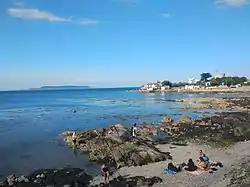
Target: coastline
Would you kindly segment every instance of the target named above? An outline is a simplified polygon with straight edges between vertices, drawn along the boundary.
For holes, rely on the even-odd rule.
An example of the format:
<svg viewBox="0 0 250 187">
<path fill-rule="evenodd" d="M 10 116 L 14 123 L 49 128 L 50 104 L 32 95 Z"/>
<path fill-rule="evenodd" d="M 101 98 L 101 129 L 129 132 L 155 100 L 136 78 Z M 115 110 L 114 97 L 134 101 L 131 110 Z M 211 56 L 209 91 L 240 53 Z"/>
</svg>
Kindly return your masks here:
<svg viewBox="0 0 250 187">
<path fill-rule="evenodd" d="M 230 184 L 232 178 L 237 179 L 237 174 L 233 173 L 235 170 L 242 169 L 244 164 L 248 161 L 249 153 L 243 150 L 249 150 L 248 132 L 244 129 L 248 119 L 249 114 L 245 112 L 232 112 L 237 111 L 241 108 L 246 109 L 246 103 L 241 99 L 250 99 L 248 98 L 240 98 L 236 99 L 227 100 L 227 103 L 233 103 L 235 106 L 230 113 L 219 113 L 211 117 L 202 117 L 198 119 L 193 119 L 183 115 L 179 120 L 173 120 L 167 116 L 163 118 L 161 127 L 157 127 L 153 125 L 146 125 L 146 123 L 140 127 L 141 139 L 142 143 L 135 147 L 126 140 L 122 140 L 121 145 L 125 142 L 133 149 L 140 152 L 143 145 L 144 147 L 143 151 L 147 151 L 155 148 L 160 151 L 154 153 L 158 158 L 154 161 L 133 166 L 133 163 L 126 163 L 117 170 L 117 167 L 112 175 L 113 183 L 121 175 L 128 180 L 132 180 L 132 176 L 134 180 L 138 180 L 136 177 L 141 176 L 145 177 L 139 180 L 146 181 L 150 180 L 154 177 L 157 177 L 159 184 L 155 184 L 155 186 L 181 186 L 191 186 L 195 184 L 205 184 L 212 187 L 216 184 L 211 182 L 220 183 L 222 187 Z M 183 172 L 174 176 L 165 174 L 164 169 L 170 161 L 176 164 L 187 161 L 188 157 L 192 157 L 195 161 L 197 157 L 199 149 L 202 149 L 213 161 L 221 161 L 225 166 L 212 174 L 208 172 L 198 176 L 194 176 Z M 163 131 L 175 137 L 174 142 L 163 138 L 163 142 L 155 141 L 152 139 L 157 131 Z M 90 184 L 86 184 L 85 186 L 91 186 L 99 185 L 102 181 L 101 176 L 96 176 L 93 180 L 89 180 Z M 43 177 L 29 176 L 27 177 L 32 184 L 44 181 Z M 221 146 L 224 148 L 217 147 L 207 142 L 212 142 L 217 139 L 220 142 L 229 140 L 227 144 Z M 106 135 L 109 140 L 110 137 L 114 141 L 119 141 L 120 135 L 118 137 L 111 133 Z M 173 101 L 182 103 L 189 102 L 205 102 L 194 97 L 197 100 L 191 101 L 187 99 L 182 101 Z M 76 132 L 80 135 L 78 142 L 83 141 L 81 135 L 88 131 L 80 130 Z M 71 180 L 75 181 L 79 173 L 86 172 L 83 170 L 73 175 Z M 230 125 L 240 121 L 241 126 L 236 127 Z M 84 142 L 78 149 L 85 152 Z M 230 135 L 231 130 L 235 139 L 231 142 Z M 70 139 L 68 139 L 67 143 L 71 143 L 70 135 L 63 134 Z M 88 130 L 91 136 L 88 138 L 93 139 L 91 133 L 97 130 Z M 215 132 L 219 130 L 226 136 L 218 136 L 221 134 Z M 47 177 L 47 171 L 43 171 L 45 173 L 36 174 L 39 176 L 43 174 Z M 110 141 L 112 149 L 116 147 Z M 75 168 L 70 168 L 66 172 L 70 172 Z M 22 178 L 15 178 L 15 180 L 25 180 Z M 211 108 L 218 109 L 214 104 Z M 192 183 L 187 183 L 190 179 L 192 178 Z M 205 101 L 207 102 L 211 102 L 211 98 Z M 124 128 L 124 132 L 128 132 L 128 129 Z M 217 119 L 218 115 L 221 115 L 220 119 Z M 92 161 L 98 161 L 97 157 Z M 146 144 L 143 143 L 148 142 L 148 141 L 152 143 Z M 213 100 L 217 104 L 217 99 Z M 83 177 L 88 177 L 84 173 Z M 123 147 L 124 150 L 129 147 Z M 229 110 L 226 105 L 225 109 Z M 203 137 L 205 141 L 201 141 Z M 170 154 L 173 159 L 171 161 Z M 87 151 L 89 155 L 91 153 Z M 110 128 L 108 128 L 109 133 Z M 93 143 L 98 143 L 94 141 Z"/>
<path fill-rule="evenodd" d="M 211 93 L 209 94 L 230 93 L 240 94 L 245 93 L 250 93 L 250 86 L 242 86 L 244 87 L 234 88 L 211 88 L 205 89 L 207 88 L 193 89 L 194 90 L 189 89 L 179 88 L 177 87 L 169 89 L 163 90 L 155 90 L 151 91 L 138 89 L 139 90 L 134 90 L 135 92 L 144 93 L 181 93 L 196 94 Z"/>
</svg>

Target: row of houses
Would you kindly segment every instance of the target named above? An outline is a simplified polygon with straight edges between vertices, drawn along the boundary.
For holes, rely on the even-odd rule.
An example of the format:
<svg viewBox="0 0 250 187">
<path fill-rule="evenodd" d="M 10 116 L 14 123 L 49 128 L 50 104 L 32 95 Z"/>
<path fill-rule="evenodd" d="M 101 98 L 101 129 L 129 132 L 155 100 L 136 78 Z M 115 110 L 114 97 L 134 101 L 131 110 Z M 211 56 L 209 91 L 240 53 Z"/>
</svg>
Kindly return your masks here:
<svg viewBox="0 0 250 187">
<path fill-rule="evenodd" d="M 149 83 L 144 85 L 139 89 L 142 91 L 149 91 L 147 92 L 154 91 L 164 91 L 170 89 L 170 86 L 168 85 L 161 85 L 163 84 L 158 82 L 156 83 Z"/>
</svg>

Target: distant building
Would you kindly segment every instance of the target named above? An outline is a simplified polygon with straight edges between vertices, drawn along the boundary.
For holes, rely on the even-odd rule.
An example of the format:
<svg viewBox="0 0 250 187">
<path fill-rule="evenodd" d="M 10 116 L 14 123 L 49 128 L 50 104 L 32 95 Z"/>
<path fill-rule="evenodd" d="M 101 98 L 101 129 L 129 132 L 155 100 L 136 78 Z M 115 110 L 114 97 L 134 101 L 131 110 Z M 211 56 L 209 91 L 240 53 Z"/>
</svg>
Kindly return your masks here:
<svg viewBox="0 0 250 187">
<path fill-rule="evenodd" d="M 170 87 L 169 85 L 166 85 L 161 87 L 161 91 L 167 90 L 171 88 Z"/>
<path fill-rule="evenodd" d="M 160 83 L 149 83 L 144 85 L 139 89 L 149 91 L 160 90 L 162 86 L 162 84 Z"/>
</svg>

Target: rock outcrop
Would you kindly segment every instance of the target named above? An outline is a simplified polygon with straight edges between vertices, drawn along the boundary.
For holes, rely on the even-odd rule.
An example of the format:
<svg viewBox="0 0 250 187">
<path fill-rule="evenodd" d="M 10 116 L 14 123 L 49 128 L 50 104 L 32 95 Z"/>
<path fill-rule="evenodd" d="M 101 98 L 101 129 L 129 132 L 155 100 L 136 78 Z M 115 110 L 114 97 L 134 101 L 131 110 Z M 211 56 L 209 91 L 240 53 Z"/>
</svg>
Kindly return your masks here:
<svg viewBox="0 0 250 187">
<path fill-rule="evenodd" d="M 92 180 L 92 177 L 86 173 L 82 169 L 76 168 L 64 168 L 62 169 L 44 169 L 38 170 L 34 172 L 28 176 L 19 176 L 11 175 L 1 182 L 0 181 L 0 186 L 3 187 L 8 187 L 12 186 L 21 187 L 43 187 L 41 186 L 49 187 L 53 187 L 51 186 L 58 187 L 69 187 L 73 186 L 82 187 L 86 187 L 90 185 L 90 180 Z"/>
<path fill-rule="evenodd" d="M 215 144 L 219 143 L 219 145 L 237 142 L 239 141 L 250 140 L 250 114 L 246 112 L 224 112 L 226 113 L 221 113 L 215 116 L 207 117 L 201 117 L 196 119 L 192 119 L 186 116 L 181 116 L 179 120 L 175 121 L 170 125 L 166 127 L 164 123 L 160 129 L 174 137 L 178 139 L 178 138 L 187 139 L 191 139 L 197 141 L 201 141 Z"/>
<path fill-rule="evenodd" d="M 148 163 L 162 161 L 168 159 L 172 159 L 170 153 L 165 153 L 158 150 L 151 142 L 149 137 L 142 135 L 147 134 L 144 128 L 139 128 L 138 132 L 139 132 L 137 139 L 134 143 L 130 140 L 130 129 L 126 128 L 121 125 L 115 125 L 105 129 L 93 130 L 89 130 L 76 133 L 76 148 L 88 154 L 91 161 L 95 161 L 100 163 L 104 162 L 116 167 L 144 165 Z M 64 132 L 63 134 L 66 142 L 69 146 L 73 146 L 72 136 L 73 132 Z"/>
</svg>

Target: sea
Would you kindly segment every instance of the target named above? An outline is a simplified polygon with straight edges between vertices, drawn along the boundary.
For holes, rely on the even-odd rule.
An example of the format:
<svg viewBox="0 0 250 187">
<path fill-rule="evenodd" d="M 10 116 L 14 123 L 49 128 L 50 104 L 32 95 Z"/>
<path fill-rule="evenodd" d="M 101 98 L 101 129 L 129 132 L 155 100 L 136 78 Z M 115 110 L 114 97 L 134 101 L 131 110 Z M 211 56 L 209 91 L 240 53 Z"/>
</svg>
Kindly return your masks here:
<svg viewBox="0 0 250 187">
<path fill-rule="evenodd" d="M 187 110 L 178 109 L 178 105 L 184 103 L 168 102 L 164 101 L 190 97 L 200 97 L 200 95 L 193 94 L 171 93 L 167 94 L 157 93 L 140 93 L 131 91 L 135 88 L 103 88 L 101 89 L 63 90 L 43 90 L 21 91 L 4 91 L 0 92 L 0 178 L 5 177 L 11 174 L 23 174 L 27 175 L 35 170 L 43 168 L 53 168 L 72 167 L 85 168 L 90 174 L 95 175 L 99 173 L 100 167 L 97 163 L 89 162 L 87 155 L 74 151 L 66 146 L 61 135 L 62 131 L 73 130 L 80 130 L 104 127 L 114 124 L 123 124 L 129 127 L 132 123 L 153 122 L 157 122 L 161 120 L 164 115 L 168 115 L 175 119 L 184 114 L 188 115 L 192 117 L 197 117 L 203 114 Z"/>
</svg>

